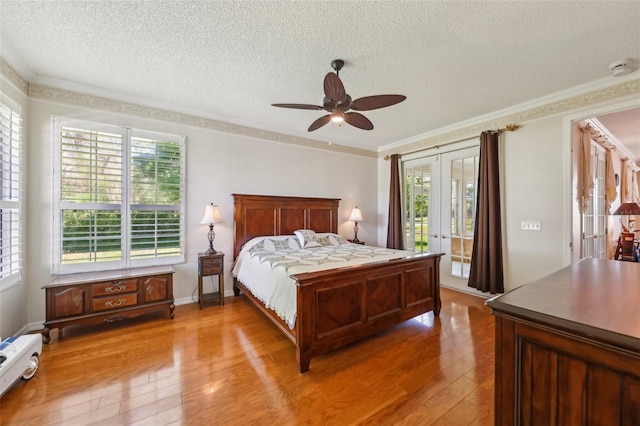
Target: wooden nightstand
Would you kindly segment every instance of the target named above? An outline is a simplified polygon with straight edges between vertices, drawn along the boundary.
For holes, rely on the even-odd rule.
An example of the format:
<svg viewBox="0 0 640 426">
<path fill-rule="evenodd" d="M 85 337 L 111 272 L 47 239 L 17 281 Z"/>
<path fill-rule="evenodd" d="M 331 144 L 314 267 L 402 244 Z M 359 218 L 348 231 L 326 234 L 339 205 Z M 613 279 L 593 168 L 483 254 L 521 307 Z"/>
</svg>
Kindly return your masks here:
<svg viewBox="0 0 640 426">
<path fill-rule="evenodd" d="M 203 253 L 198 253 L 198 296 L 200 308 L 201 310 L 203 308 L 204 304 L 213 301 L 217 301 L 219 305 L 224 305 L 224 254 L 220 252 L 210 255 Z M 202 278 L 205 276 L 213 276 L 218 275 L 218 292 L 206 293 L 203 292 L 203 282 Z"/>
<path fill-rule="evenodd" d="M 362 241 L 355 242 L 351 239 L 346 240 L 351 243 L 363 245 L 365 245 L 365 243 L 366 242 Z"/>
</svg>

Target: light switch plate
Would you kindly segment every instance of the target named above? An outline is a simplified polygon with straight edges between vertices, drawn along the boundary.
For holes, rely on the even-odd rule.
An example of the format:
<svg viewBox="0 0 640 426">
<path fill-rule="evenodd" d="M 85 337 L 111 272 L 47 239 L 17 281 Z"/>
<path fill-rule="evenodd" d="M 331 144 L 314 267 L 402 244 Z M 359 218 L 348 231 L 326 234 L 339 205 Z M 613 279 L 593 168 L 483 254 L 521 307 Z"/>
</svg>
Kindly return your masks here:
<svg viewBox="0 0 640 426">
<path fill-rule="evenodd" d="M 528 221 L 522 221 L 521 224 L 521 229 L 523 230 L 536 231 L 540 231 L 541 229 L 541 224 L 540 222 Z"/>
</svg>

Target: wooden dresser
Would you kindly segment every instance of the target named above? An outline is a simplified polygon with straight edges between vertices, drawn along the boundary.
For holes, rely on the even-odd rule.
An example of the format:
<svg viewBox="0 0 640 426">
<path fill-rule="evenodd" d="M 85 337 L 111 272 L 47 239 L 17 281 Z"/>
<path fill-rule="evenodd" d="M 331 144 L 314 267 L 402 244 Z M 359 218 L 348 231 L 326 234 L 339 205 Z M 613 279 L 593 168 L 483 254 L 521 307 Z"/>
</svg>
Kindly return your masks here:
<svg viewBox="0 0 640 426">
<path fill-rule="evenodd" d="M 640 425 L 640 263 L 592 259 L 584 259 L 549 276 L 487 301 L 496 318 L 495 379 L 495 425 Z"/>
<path fill-rule="evenodd" d="M 170 266 L 157 266 L 159 267 L 137 268 L 62 276 L 43 287 L 46 292 L 46 320 L 42 332 L 44 344 L 50 342 L 50 329 L 60 328 L 60 337 L 64 326 L 113 322 L 135 317 L 149 312 L 166 310 L 172 320 L 174 316 L 173 281 L 174 268 Z"/>
</svg>

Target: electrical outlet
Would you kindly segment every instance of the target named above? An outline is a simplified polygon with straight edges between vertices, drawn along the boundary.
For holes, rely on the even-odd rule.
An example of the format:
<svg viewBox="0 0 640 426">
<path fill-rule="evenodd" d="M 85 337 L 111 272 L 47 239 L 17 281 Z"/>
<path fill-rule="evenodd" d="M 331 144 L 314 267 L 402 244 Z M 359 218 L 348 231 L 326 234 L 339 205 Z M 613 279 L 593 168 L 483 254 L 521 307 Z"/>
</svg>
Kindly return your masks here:
<svg viewBox="0 0 640 426">
<path fill-rule="evenodd" d="M 541 229 L 541 222 L 523 221 L 521 223 L 521 230 L 540 231 Z"/>
</svg>

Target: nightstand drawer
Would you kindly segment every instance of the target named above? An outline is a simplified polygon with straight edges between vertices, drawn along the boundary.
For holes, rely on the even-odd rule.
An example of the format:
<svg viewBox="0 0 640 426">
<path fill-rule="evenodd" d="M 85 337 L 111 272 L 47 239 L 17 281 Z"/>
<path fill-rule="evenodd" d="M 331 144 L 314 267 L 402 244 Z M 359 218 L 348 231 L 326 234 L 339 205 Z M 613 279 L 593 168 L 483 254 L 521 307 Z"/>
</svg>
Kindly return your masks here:
<svg viewBox="0 0 640 426">
<path fill-rule="evenodd" d="M 137 305 L 138 301 L 138 293 L 130 293 L 128 294 L 123 294 L 118 296 L 101 298 L 97 298 L 92 300 L 94 312 L 125 307 L 126 306 L 130 306 Z"/>
<path fill-rule="evenodd" d="M 217 257 L 219 258 L 207 259 L 201 259 L 201 266 L 203 269 L 210 268 L 220 268 L 222 265 L 222 257 Z"/>
<path fill-rule="evenodd" d="M 98 283 L 92 285 L 92 291 L 93 296 L 106 296 L 137 291 L 137 287 L 138 279 L 129 279 L 127 280 L 116 280 L 108 282 Z"/>
<path fill-rule="evenodd" d="M 219 267 L 202 268 L 202 270 L 201 274 L 204 276 L 215 275 L 220 274 L 222 269 L 218 266 Z"/>
</svg>

